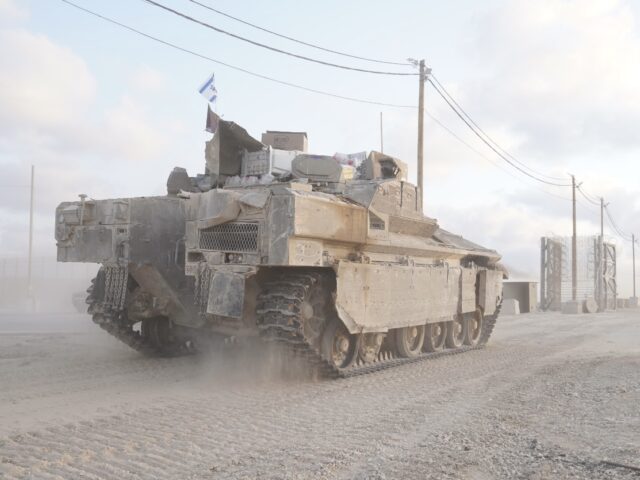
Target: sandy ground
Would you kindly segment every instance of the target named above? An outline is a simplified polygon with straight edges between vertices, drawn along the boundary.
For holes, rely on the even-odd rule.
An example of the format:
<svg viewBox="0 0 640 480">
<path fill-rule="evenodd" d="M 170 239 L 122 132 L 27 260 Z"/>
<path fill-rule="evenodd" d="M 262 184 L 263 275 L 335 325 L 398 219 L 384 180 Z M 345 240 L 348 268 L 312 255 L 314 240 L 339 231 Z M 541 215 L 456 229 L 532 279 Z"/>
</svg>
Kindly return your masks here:
<svg viewBox="0 0 640 480">
<path fill-rule="evenodd" d="M 0 479 L 239 479 L 243 478 L 334 479 L 458 478 L 463 479 L 520 478 L 640 478 L 640 471 L 609 463 L 640 467 L 640 310 L 588 316 L 534 314 L 501 318 L 490 345 L 484 350 L 431 360 L 346 380 L 312 382 L 284 380 L 273 372 L 268 357 L 251 358 L 216 354 L 180 359 L 147 359 L 121 345 L 90 323 L 88 316 L 0 316 Z"/>
</svg>

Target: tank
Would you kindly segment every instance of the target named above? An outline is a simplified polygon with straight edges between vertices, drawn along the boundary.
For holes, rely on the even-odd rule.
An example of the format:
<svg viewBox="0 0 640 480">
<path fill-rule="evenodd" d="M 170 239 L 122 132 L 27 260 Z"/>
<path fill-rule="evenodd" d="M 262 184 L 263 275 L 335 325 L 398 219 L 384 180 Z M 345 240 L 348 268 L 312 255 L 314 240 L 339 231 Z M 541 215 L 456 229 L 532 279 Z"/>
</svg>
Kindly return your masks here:
<svg viewBox="0 0 640 480">
<path fill-rule="evenodd" d="M 373 150 L 353 166 L 352 157 L 319 155 L 276 149 L 251 137 L 244 129 L 209 112 L 208 121 L 215 125 L 215 134 L 205 147 L 206 174 L 191 179 L 182 171 L 173 171 L 168 196 L 96 201 L 87 199 L 60 205 L 57 211 L 58 258 L 62 261 L 92 261 L 103 265 L 90 288 L 88 302 L 95 323 L 143 353 L 173 355 L 196 352 L 205 341 L 259 338 L 289 351 L 295 359 L 330 377 L 351 376 L 430 357 L 480 348 L 488 342 L 500 310 L 504 270 L 499 263 L 500 255 L 441 228 L 437 221 L 423 214 L 417 187 L 407 181 L 407 164 L 396 158 Z"/>
</svg>

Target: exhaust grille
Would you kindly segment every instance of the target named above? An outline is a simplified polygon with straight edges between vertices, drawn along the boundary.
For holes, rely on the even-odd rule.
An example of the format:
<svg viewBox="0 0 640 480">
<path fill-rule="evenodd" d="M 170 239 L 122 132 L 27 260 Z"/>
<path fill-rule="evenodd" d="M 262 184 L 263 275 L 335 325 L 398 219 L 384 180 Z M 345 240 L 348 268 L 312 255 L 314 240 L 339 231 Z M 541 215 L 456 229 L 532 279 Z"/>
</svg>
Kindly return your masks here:
<svg viewBox="0 0 640 480">
<path fill-rule="evenodd" d="M 259 225 L 254 223 L 230 222 L 200 230 L 199 243 L 200 250 L 211 250 L 229 252 L 258 252 L 258 243 Z"/>
</svg>

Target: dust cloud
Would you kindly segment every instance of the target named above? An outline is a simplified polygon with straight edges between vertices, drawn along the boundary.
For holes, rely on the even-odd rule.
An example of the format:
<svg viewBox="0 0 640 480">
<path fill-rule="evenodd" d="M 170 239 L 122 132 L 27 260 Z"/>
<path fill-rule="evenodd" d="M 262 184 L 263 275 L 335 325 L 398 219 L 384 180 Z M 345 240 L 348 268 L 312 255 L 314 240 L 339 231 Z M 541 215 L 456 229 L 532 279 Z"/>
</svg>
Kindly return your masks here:
<svg viewBox="0 0 640 480">
<path fill-rule="evenodd" d="M 369 375 L 333 381 L 290 381 L 278 373 L 283 365 L 290 367 L 291 359 L 250 345 L 219 346 L 203 354 L 176 358 L 149 358 L 141 355 L 99 329 L 86 314 L 2 314 L 0 322 L 0 477 L 10 479 L 37 478 L 190 478 L 197 479 L 284 478 L 558 478 L 637 478 L 634 468 L 639 453 L 637 407 L 639 401 L 638 309 L 595 315 L 530 314 L 501 317 L 493 340 L 485 349 L 397 367 Z"/>
<path fill-rule="evenodd" d="M 55 257 L 33 257 L 31 268 L 31 282 L 29 282 L 29 262 L 27 257 L 0 257 L 0 313 L 57 314 L 86 312 L 86 306 L 83 299 L 86 295 L 86 290 L 100 266 L 91 264 L 58 263 Z"/>
</svg>

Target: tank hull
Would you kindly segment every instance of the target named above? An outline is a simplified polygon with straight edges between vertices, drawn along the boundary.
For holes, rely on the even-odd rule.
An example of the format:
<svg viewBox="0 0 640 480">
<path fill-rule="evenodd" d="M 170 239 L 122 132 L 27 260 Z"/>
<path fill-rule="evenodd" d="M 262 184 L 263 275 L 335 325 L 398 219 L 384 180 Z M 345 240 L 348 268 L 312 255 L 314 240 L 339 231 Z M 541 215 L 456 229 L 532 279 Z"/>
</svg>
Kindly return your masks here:
<svg viewBox="0 0 640 480">
<path fill-rule="evenodd" d="M 392 189 L 381 189 L 379 184 L 369 184 L 372 195 L 360 205 L 351 198 L 315 192 L 307 185 L 279 185 L 275 187 L 256 187 L 192 195 L 189 211 L 196 216 L 187 221 L 187 253 L 186 270 L 206 292 L 200 294 L 200 312 L 215 323 L 216 317 L 238 318 L 239 325 L 251 324 L 253 312 L 243 308 L 245 295 L 244 282 L 251 278 L 260 285 L 283 269 L 293 272 L 320 270 L 333 278 L 332 301 L 339 317 L 350 333 L 386 332 L 392 329 L 449 321 L 459 315 L 475 312 L 479 306 L 486 315 L 492 315 L 501 301 L 503 271 L 496 265 L 500 255 L 440 229 L 435 222 L 415 210 L 394 206 L 388 198 L 377 199 L 378 193 L 387 196 Z M 247 207 L 247 201 L 260 198 L 260 202 Z M 248 225 L 256 226 L 249 234 Z"/>
<path fill-rule="evenodd" d="M 183 169 L 176 169 L 168 179 L 168 196 L 67 202 L 56 209 L 56 236 L 59 260 L 103 264 L 89 291 L 89 312 L 100 327 L 144 354 L 177 355 L 194 352 L 212 337 L 233 344 L 237 338 L 258 336 L 281 346 L 329 376 L 347 376 L 446 353 L 460 352 L 485 345 L 493 329 L 501 304 L 503 271 L 498 253 L 442 229 L 436 220 L 423 215 L 418 188 L 406 181 L 406 163 L 374 151 L 357 167 L 342 165 L 334 157 L 276 151 L 251 138 L 240 126 L 217 118 L 216 133 L 205 149 L 207 173 L 191 179 Z M 288 174 L 281 162 L 293 158 Z M 260 171 L 260 179 L 245 174 Z M 270 174 L 277 165 L 279 179 Z"/>
</svg>

